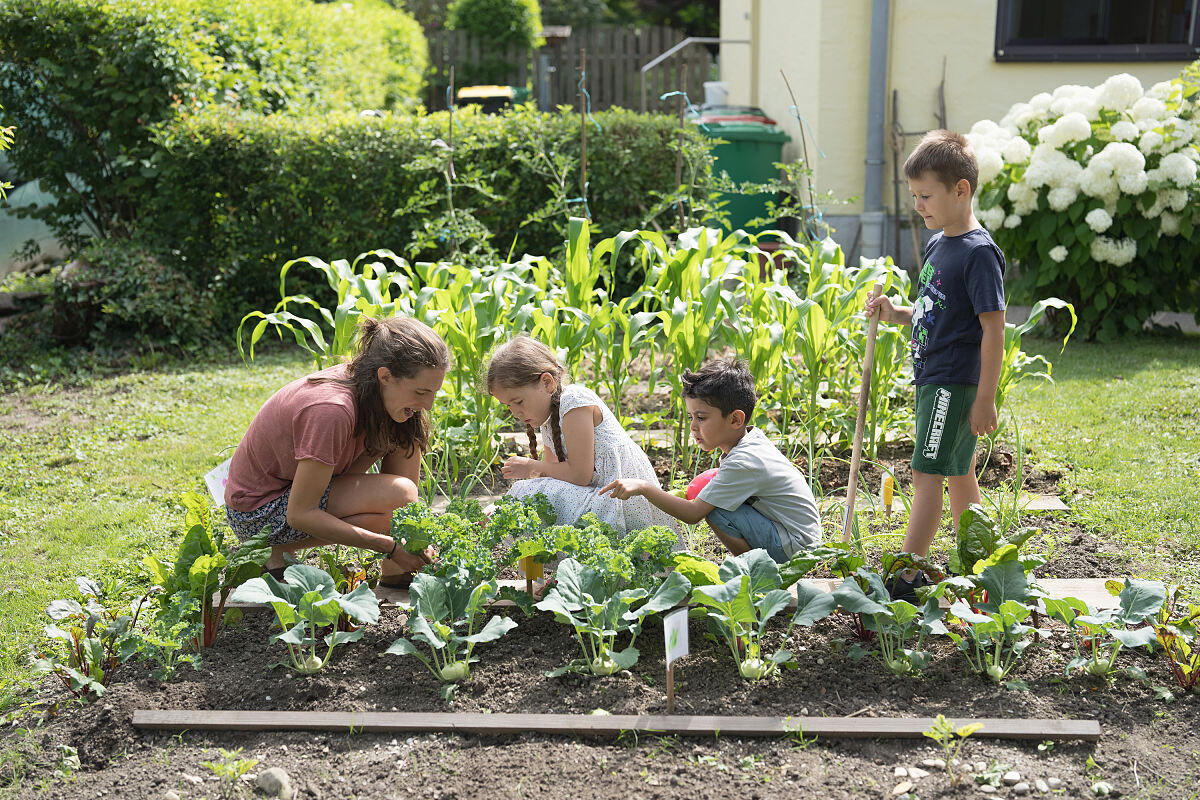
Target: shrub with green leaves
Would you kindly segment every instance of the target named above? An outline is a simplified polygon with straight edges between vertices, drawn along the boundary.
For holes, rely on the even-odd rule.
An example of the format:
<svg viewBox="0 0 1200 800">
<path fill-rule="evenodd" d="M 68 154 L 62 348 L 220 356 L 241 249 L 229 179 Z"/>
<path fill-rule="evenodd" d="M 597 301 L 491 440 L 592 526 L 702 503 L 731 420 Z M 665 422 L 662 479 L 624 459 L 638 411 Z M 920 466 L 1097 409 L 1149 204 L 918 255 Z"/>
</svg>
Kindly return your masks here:
<svg viewBox="0 0 1200 800">
<path fill-rule="evenodd" d="M 477 63 L 461 67 L 455 78 L 459 86 L 476 83 L 491 84 L 506 82 L 506 76 L 517 66 L 510 58 L 519 53 L 529 56 L 532 49 L 539 45 L 542 22 L 538 0 L 452 0 L 447 9 L 446 26 L 453 30 L 462 30 L 471 35 L 480 49 L 480 59 Z"/>
<path fill-rule="evenodd" d="M 1200 85 L 1193 70 L 1172 81 L 1163 81 L 1147 89 L 1131 74 L 1114 75 L 1096 87 L 1066 85 L 1014 105 L 998 124 L 986 119 L 975 124 L 968 135 L 980 165 L 977 214 L 1020 273 L 1011 284 L 1011 300 L 1030 304 L 1048 292 L 1071 303 L 1079 315 L 1079 331 L 1088 339 L 1138 331 L 1151 315 L 1161 309 L 1200 313 L 1200 282 L 1192 274 L 1180 280 L 1180 265 L 1193 264 L 1200 255 L 1194 230 L 1200 221 L 1200 196 L 1197 192 L 1197 161 L 1200 157 L 1200 113 L 1195 102 Z M 1065 332 L 1066 318 L 1058 314 L 1054 321 Z"/>
<path fill-rule="evenodd" d="M 153 141 L 152 130 L 174 118 L 212 104 L 225 104 L 257 114 L 287 111 L 306 116 L 336 109 L 399 107 L 417 96 L 428 57 L 423 36 L 410 16 L 377 0 L 322 5 L 300 0 L 0 0 L 0 96 L 5 98 L 4 124 L 15 122 L 24 132 L 12 150 L 13 163 L 25 179 L 40 178 L 57 201 L 26 213 L 47 222 L 59 238 L 75 247 L 91 236 L 129 236 L 147 201 L 157 196 L 161 143 Z"/>
</svg>

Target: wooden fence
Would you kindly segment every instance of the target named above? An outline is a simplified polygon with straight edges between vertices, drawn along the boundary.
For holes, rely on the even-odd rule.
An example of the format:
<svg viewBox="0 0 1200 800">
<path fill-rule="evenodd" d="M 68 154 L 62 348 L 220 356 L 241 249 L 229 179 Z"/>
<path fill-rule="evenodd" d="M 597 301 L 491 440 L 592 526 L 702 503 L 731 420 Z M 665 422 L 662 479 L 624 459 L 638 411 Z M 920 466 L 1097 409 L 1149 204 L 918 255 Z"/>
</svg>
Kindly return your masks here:
<svg viewBox="0 0 1200 800">
<path fill-rule="evenodd" d="M 684 39 L 685 35 L 667 27 L 611 26 L 577 30 L 562 43 L 550 44 L 536 51 L 511 48 L 505 53 L 485 53 L 479 42 L 459 31 L 439 31 L 429 34 L 431 73 L 425 100 L 429 110 L 446 109 L 450 65 L 455 65 L 457 88 L 471 81 L 477 67 L 489 58 L 509 64 L 505 71 L 490 74 L 496 84 L 530 87 L 533 104 L 545 96 L 551 109 L 560 105 L 578 106 L 580 76 L 586 50 L 586 87 L 593 111 L 617 107 L 639 110 L 642 102 L 641 67 Z M 678 109 L 678 98 L 658 99 L 664 93 L 685 90 L 695 105 L 703 103 L 703 82 L 711 79 L 713 56 L 706 46 L 698 44 L 685 48 L 646 73 L 646 111 L 673 112 Z M 539 57 L 547 59 L 546 86 L 539 85 Z"/>
</svg>

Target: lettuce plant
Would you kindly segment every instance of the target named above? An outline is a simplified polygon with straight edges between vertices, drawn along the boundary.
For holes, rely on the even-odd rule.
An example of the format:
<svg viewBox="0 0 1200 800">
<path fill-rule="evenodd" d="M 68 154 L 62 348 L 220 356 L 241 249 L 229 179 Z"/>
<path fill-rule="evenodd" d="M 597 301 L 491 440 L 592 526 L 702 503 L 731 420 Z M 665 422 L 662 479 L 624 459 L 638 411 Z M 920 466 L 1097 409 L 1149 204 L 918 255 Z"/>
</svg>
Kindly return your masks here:
<svg viewBox="0 0 1200 800">
<path fill-rule="evenodd" d="M 756 549 L 740 555 L 727 557 L 719 569 L 720 584 L 696 587 L 691 599 L 706 608 L 709 620 L 714 624 L 738 665 L 739 673 L 744 679 L 757 680 L 773 675 L 779 665 L 793 664 L 793 653 L 783 648 L 769 655 L 764 653 L 762 642 L 767 623 L 788 606 L 792 595 L 782 584 L 779 566 L 764 550 Z M 804 584 L 797 584 L 797 609 L 787 627 L 798 624 L 809 626 L 833 612 L 837 604 L 830 594 Z"/>
<path fill-rule="evenodd" d="M 987 600 L 974 607 L 965 600 L 957 600 L 951 605 L 950 614 L 967 625 L 962 632 L 948 629 L 947 634 L 966 657 L 971 669 L 998 683 L 1007 676 L 1019 658 L 1032 642 L 1029 635 L 1047 633 L 1027 624 L 1034 609 L 1029 603 L 1030 590 L 1022 564 L 1015 560 L 1007 560 L 983 569 L 977 580 L 977 585 L 987 593 Z"/>
<path fill-rule="evenodd" d="M 387 654 L 416 656 L 441 681 L 450 685 L 470 678 L 470 664 L 479 661 L 471 654 L 477 644 L 496 640 L 518 625 L 512 620 L 495 614 L 480 627 L 476 628 L 489 603 L 497 597 L 499 591 L 495 579 L 475 584 L 469 571 L 461 566 L 443 575 L 419 574 L 415 576 L 410 590 L 409 623 L 415 640 L 425 643 L 430 648 L 430 657 L 425 657 L 414 643 L 404 638 L 397 639 L 387 650 Z"/>
<path fill-rule="evenodd" d="M 881 577 L 867 568 L 859 568 L 856 576 L 869 587 L 869 593 L 864 591 L 858 580 L 846 579 L 831 595 L 839 607 L 850 613 L 861 615 L 865 627 L 876 634 L 879 647 L 878 659 L 892 674 L 901 675 L 920 673 L 928 666 L 930 654 L 922 648 L 926 635 L 948 633 L 942 621 L 944 614 L 935 596 L 928 596 L 920 608 L 904 600 L 892 600 Z"/>
<path fill-rule="evenodd" d="M 278 620 L 284 631 L 272 637 L 272 641 L 281 641 L 287 645 L 288 660 L 272 666 L 285 665 L 302 674 L 312 674 L 324 667 L 336 646 L 362 639 L 362 628 L 349 632 L 335 629 L 321 639 L 327 647 L 324 657 L 318 655 L 318 637 L 320 629 L 334 626 L 343 614 L 359 625 L 376 623 L 379 615 L 378 599 L 368 585 L 361 583 L 346 595 L 337 591 L 334 580 L 329 574 L 317 568 L 301 564 L 289 566 L 285 572 L 286 583 L 281 583 L 268 574 L 248 581 L 234 590 L 231 599 L 238 602 L 269 604 L 275 611 Z"/>
<path fill-rule="evenodd" d="M 681 573 L 671 572 L 652 595 L 643 587 L 616 589 L 621 577 L 582 564 L 574 558 L 566 558 L 556 570 L 557 583 L 535 607 L 540 610 L 552 612 L 557 621 L 571 625 L 584 656 L 547 673 L 547 677 L 558 677 L 570 671 L 599 676 L 610 675 L 622 669 L 630 669 L 636 662 L 640 654 L 634 644 L 647 616 L 672 608 L 686 598 L 691 590 L 691 585 Z M 615 648 L 616 637 L 626 631 L 631 635 L 629 645 L 619 652 Z"/>
<path fill-rule="evenodd" d="M 673 564 L 678 538 L 676 532 L 663 526 L 654 526 L 622 536 L 616 529 L 589 513 L 572 525 L 555 525 L 516 542 L 506 561 L 513 563 L 520 558 L 531 557 L 536 561 L 543 563 L 562 555 L 610 576 L 621 585 L 653 589 Z"/>
</svg>

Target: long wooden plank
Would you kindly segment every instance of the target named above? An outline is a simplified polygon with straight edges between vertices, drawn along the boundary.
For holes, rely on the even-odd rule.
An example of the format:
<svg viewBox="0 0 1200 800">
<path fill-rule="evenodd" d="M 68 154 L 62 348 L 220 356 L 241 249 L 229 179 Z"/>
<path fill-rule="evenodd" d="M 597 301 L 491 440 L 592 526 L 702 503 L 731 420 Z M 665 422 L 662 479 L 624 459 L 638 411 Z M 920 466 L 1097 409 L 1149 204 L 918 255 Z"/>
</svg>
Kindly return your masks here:
<svg viewBox="0 0 1200 800">
<path fill-rule="evenodd" d="M 157 730 L 215 730 L 228 731 L 309 730 L 375 733 L 447 732 L 496 735 L 532 732 L 555 735 L 590 736 L 615 736 L 628 731 L 697 736 L 773 737 L 801 732 L 808 736 L 835 738 L 920 738 L 936 721 L 930 718 L 796 717 L 610 715 L 372 712 L 181 710 L 135 710 L 133 727 Z M 973 738 L 1099 740 L 1101 730 L 1097 720 L 966 718 L 951 720 L 955 727 L 978 722 L 982 727 Z"/>
</svg>

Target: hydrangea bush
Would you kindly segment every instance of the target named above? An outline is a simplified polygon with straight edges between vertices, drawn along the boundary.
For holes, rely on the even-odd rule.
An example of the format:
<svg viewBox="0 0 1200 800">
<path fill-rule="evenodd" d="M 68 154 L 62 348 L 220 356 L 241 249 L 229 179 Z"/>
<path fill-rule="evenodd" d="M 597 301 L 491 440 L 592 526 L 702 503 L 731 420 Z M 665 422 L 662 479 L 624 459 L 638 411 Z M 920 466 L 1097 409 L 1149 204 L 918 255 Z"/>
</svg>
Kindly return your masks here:
<svg viewBox="0 0 1200 800">
<path fill-rule="evenodd" d="M 1107 338 L 1123 332 L 1140 330 L 1145 320 L 1158 310 L 1200 311 L 1193 229 L 1200 224 L 1197 165 L 1200 160 L 1200 118 L 1194 67 L 1180 78 L 1159 83 L 1147 90 L 1130 74 L 1118 74 L 1096 87 L 1067 85 L 1016 104 L 998 123 L 986 119 L 975 124 L 968 135 L 980 167 L 975 213 L 1019 271 L 1011 286 L 1011 297 L 1018 302 L 1029 302 L 1050 292 L 1071 302 L 1077 311 L 1080 332 L 1088 338 Z"/>
</svg>

